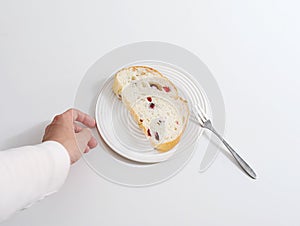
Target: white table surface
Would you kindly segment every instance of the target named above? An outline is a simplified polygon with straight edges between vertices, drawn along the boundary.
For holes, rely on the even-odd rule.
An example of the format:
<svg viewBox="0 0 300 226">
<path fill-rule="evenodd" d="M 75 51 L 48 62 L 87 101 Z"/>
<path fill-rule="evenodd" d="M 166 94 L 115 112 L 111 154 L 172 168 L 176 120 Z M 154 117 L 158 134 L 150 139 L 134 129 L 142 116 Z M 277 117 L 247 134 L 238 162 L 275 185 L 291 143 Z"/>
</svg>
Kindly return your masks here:
<svg viewBox="0 0 300 226">
<path fill-rule="evenodd" d="M 73 106 L 77 89 L 87 69 L 100 57 L 114 48 L 133 42 L 148 40 L 164 41 L 179 45 L 197 54 L 202 61 L 207 64 L 217 81 L 223 94 L 226 110 L 226 136 L 242 156 L 253 166 L 259 177 L 256 181 L 250 179 L 221 152 L 210 168 L 202 173 L 198 173 L 203 151 L 198 150 L 189 163 L 179 174 L 162 184 L 141 188 L 133 188 L 117 185 L 100 178 L 81 161 L 74 165 L 65 184 L 59 192 L 4 222 L 3 226 L 94 225 L 193 225 L 215 226 L 220 225 L 238 226 L 257 225 L 300 225 L 299 210 L 300 197 L 299 162 L 300 109 L 299 105 L 300 73 L 299 64 L 300 54 L 299 3 L 291 0 L 217 1 L 157 1 L 120 1 L 72 1 L 68 0 L 54 1 L 11 1 L 5 0 L 0 2 L 0 94 L 1 112 L 0 149 L 40 142 L 44 125 L 57 113 Z"/>
</svg>

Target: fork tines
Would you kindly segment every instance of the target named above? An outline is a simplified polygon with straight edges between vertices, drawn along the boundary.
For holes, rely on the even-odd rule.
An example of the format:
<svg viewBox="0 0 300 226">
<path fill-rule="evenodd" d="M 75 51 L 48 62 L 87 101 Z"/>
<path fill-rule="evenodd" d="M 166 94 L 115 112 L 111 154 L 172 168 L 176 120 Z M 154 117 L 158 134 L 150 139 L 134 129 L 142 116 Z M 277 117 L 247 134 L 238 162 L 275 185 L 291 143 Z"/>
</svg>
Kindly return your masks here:
<svg viewBox="0 0 300 226">
<path fill-rule="evenodd" d="M 195 104 L 192 110 L 193 110 L 194 113 L 201 126 L 203 126 L 204 122 L 208 120 L 208 116 L 205 113 L 203 109 L 200 105 L 201 104 Z"/>
</svg>

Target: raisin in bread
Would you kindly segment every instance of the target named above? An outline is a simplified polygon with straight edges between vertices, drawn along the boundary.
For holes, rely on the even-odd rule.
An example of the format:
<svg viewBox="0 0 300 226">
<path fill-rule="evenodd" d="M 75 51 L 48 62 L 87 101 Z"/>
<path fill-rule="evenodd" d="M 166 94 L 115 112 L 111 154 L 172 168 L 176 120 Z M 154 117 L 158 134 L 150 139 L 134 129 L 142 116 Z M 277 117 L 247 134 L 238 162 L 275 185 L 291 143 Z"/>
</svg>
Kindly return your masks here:
<svg viewBox="0 0 300 226">
<path fill-rule="evenodd" d="M 188 102 L 179 96 L 175 85 L 157 71 L 148 67 L 138 66 L 120 70 L 115 76 L 114 85 L 113 85 L 115 94 L 119 97 L 133 116 L 135 120 L 143 131 L 146 136 L 150 141 L 153 147 L 160 151 L 167 151 L 173 148 L 179 141 L 186 127 L 189 115 Z M 150 73 L 140 74 L 136 73 L 139 69 L 142 71 L 146 70 Z M 119 88 L 115 89 L 117 83 Z M 127 73 L 119 73 L 122 71 Z M 130 79 L 135 77 L 135 79 Z"/>
</svg>

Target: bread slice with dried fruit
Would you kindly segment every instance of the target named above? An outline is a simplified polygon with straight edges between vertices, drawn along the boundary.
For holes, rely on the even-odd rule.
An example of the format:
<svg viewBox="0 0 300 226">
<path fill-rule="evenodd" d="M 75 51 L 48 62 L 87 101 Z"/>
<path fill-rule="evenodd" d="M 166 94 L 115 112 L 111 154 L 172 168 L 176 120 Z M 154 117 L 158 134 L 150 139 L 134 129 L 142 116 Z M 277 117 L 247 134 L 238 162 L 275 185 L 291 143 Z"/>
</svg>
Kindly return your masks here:
<svg viewBox="0 0 300 226">
<path fill-rule="evenodd" d="M 119 71 L 115 76 L 113 87 L 114 92 L 122 101 L 133 116 L 135 120 L 143 131 L 145 135 L 150 141 L 153 147 L 160 151 L 167 151 L 171 149 L 179 142 L 188 122 L 189 112 L 187 101 L 178 96 L 178 92 L 176 86 L 168 79 L 155 69 L 143 66 L 134 66 L 129 68 L 125 68 Z"/>
<path fill-rule="evenodd" d="M 143 131 L 145 135 L 150 141 L 153 147 L 160 151 L 167 151 L 173 148 L 179 141 L 186 127 L 189 114 L 189 110 L 186 101 L 179 97 L 177 98 L 172 98 L 168 96 L 161 96 L 149 95 L 138 99 L 134 104 L 130 106 L 130 111 L 138 124 Z"/>
</svg>

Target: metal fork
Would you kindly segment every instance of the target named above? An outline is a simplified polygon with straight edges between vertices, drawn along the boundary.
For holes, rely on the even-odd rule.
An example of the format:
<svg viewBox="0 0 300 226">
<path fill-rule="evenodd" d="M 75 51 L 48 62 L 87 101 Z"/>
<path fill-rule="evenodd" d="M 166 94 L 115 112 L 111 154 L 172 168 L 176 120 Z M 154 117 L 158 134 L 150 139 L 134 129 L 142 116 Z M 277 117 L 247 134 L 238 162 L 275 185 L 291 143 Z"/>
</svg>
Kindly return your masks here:
<svg viewBox="0 0 300 226">
<path fill-rule="evenodd" d="M 213 127 L 211 121 L 205 113 L 199 104 L 196 104 L 193 109 L 193 111 L 199 123 L 202 127 L 207 129 L 214 133 L 223 143 L 227 148 L 232 155 L 241 167 L 251 178 L 256 179 L 256 174 L 252 168 L 237 154 L 234 150 Z"/>
</svg>

